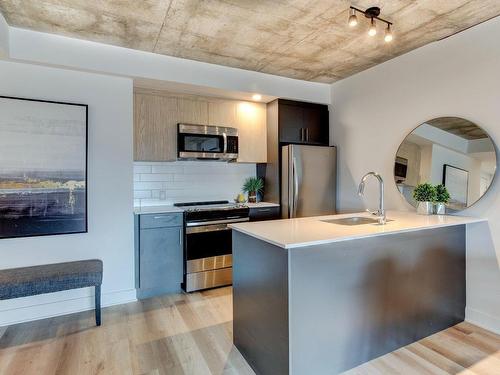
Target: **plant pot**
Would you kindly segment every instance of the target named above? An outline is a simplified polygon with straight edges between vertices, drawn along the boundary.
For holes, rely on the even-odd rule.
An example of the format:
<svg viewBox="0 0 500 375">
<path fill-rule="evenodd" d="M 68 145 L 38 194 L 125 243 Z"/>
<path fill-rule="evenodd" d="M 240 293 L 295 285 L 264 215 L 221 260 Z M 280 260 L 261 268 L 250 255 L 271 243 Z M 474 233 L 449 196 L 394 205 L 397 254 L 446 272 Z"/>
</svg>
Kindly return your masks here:
<svg viewBox="0 0 500 375">
<path fill-rule="evenodd" d="M 444 203 L 436 203 L 434 207 L 434 213 L 438 215 L 445 215 L 446 213 L 446 207 Z"/>
<path fill-rule="evenodd" d="M 257 201 L 257 196 L 256 192 L 249 192 L 248 195 L 248 202 L 251 203 L 256 203 Z"/>
<path fill-rule="evenodd" d="M 423 215 L 432 215 L 434 210 L 433 203 L 431 202 L 418 202 L 417 209 L 417 213 Z"/>
</svg>

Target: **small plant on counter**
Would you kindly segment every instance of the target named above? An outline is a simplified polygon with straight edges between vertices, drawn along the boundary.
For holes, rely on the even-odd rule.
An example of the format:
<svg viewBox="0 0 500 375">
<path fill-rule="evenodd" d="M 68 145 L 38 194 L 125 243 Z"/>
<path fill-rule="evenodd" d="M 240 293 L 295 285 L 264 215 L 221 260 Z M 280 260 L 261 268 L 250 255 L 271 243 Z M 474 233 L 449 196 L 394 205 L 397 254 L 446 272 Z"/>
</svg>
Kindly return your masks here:
<svg viewBox="0 0 500 375">
<path fill-rule="evenodd" d="M 436 193 L 434 210 L 436 214 L 445 214 L 446 212 L 446 205 L 449 201 L 450 199 L 450 195 L 447 189 L 444 185 L 440 184 L 435 186 Z"/>
<path fill-rule="evenodd" d="M 436 188 L 432 185 L 428 183 L 424 183 L 416 186 L 413 193 L 413 197 L 418 203 L 417 209 L 417 213 L 422 214 L 429 215 L 433 213 L 433 203 L 436 199 Z"/>
<path fill-rule="evenodd" d="M 435 186 L 436 193 L 435 202 L 436 203 L 441 203 L 446 204 L 448 203 L 450 199 L 450 195 L 447 189 L 444 185 L 440 184 Z"/>
<path fill-rule="evenodd" d="M 264 183 L 262 179 L 260 178 L 254 177 L 250 177 L 245 180 L 245 181 L 243 185 L 242 191 L 246 193 L 248 193 L 248 202 L 251 203 L 255 203 L 257 200 L 257 193 L 262 193 L 264 187 Z"/>
</svg>

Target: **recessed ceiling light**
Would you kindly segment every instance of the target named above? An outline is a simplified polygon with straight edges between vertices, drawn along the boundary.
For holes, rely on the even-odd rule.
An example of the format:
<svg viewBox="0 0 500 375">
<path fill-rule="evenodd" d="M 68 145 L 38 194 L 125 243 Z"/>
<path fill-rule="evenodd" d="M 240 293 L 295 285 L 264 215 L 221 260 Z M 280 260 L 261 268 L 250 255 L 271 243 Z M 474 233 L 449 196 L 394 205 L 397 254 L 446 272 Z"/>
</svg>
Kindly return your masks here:
<svg viewBox="0 0 500 375">
<path fill-rule="evenodd" d="M 253 100 L 256 101 L 260 101 L 262 99 L 262 95 L 258 94 L 253 94 L 252 97 Z"/>
</svg>

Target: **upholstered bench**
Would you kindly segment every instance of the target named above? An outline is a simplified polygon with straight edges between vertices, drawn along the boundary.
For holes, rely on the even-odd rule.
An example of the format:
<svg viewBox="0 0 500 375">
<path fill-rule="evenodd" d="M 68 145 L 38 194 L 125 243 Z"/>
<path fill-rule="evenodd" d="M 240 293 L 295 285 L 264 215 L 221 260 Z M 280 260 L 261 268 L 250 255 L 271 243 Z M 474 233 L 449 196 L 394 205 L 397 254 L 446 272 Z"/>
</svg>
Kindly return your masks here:
<svg viewBox="0 0 500 375">
<path fill-rule="evenodd" d="M 101 326 L 101 289 L 103 269 L 103 265 L 101 260 L 94 259 L 90 260 L 86 260 L 26 267 L 0 270 L 0 300 L 16 298 L 60 291 L 95 286 L 95 317 L 97 326 Z"/>
</svg>

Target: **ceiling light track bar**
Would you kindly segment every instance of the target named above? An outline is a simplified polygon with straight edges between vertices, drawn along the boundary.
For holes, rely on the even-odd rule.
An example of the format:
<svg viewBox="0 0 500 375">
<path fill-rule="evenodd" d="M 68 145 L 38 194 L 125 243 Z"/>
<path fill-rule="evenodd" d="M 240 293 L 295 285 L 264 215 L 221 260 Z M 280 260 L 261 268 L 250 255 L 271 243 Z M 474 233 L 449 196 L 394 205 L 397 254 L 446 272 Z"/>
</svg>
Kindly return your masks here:
<svg viewBox="0 0 500 375">
<path fill-rule="evenodd" d="M 374 8 L 369 8 L 366 10 L 365 11 L 360 9 L 353 6 L 350 6 L 350 9 L 363 14 L 368 18 L 375 19 L 385 23 L 388 25 L 392 26 L 393 24 L 393 23 L 382 18 L 377 15 L 376 15 L 368 11 Z"/>
</svg>

